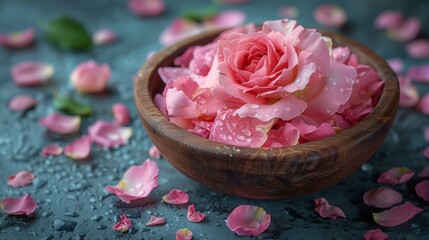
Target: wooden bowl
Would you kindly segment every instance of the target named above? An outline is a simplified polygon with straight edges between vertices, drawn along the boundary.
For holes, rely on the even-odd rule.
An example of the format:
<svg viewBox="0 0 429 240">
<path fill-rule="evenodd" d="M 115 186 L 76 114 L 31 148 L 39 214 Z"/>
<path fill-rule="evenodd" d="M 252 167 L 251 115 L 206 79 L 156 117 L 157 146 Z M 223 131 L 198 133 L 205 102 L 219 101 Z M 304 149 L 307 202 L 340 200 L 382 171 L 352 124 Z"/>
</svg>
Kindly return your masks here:
<svg viewBox="0 0 429 240">
<path fill-rule="evenodd" d="M 164 49 L 150 58 L 140 70 L 134 86 L 135 103 L 142 122 L 149 136 L 165 158 L 179 171 L 200 184 L 221 192 L 241 197 L 261 199 L 278 199 L 303 195 L 318 191 L 336 183 L 360 168 L 376 151 L 385 138 L 394 120 L 398 106 L 399 90 L 397 79 L 394 73 L 382 58 L 366 47 L 352 40 L 333 33 L 323 32 L 323 35 L 331 37 L 335 46 L 347 46 L 357 55 L 362 63 L 368 64 L 375 68 L 385 84 L 379 103 L 371 114 L 354 126 L 336 135 L 317 141 L 281 148 L 251 148 L 228 145 L 208 140 L 193 134 L 171 123 L 156 107 L 153 100 L 154 94 L 163 92 L 164 84 L 157 72 L 158 67 L 173 66 L 173 60 L 184 52 L 189 46 L 206 44 L 210 42 L 219 34 L 221 30 L 213 30 L 192 37 Z"/>
</svg>

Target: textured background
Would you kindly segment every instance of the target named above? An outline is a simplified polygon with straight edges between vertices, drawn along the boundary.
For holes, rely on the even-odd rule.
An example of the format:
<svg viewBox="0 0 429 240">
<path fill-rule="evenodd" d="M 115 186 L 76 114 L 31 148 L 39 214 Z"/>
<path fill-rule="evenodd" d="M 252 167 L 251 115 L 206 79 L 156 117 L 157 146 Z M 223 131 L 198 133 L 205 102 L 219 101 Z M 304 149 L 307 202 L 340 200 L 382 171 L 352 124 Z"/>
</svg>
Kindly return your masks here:
<svg viewBox="0 0 429 240">
<path fill-rule="evenodd" d="M 0 239 L 110 239 L 114 238 L 151 239 L 172 239 L 179 228 L 187 227 L 194 232 L 194 239 L 247 239 L 238 237 L 227 228 L 224 221 L 228 215 L 238 204 L 249 204 L 261 206 L 272 215 L 272 222 L 268 230 L 255 239 L 362 239 L 365 232 L 370 229 L 379 228 L 388 233 L 392 239 L 429 239 L 429 206 L 414 194 L 415 178 L 407 184 L 392 187 L 403 193 L 404 198 L 426 210 L 410 221 L 397 227 L 383 228 L 373 222 L 371 212 L 378 211 L 364 205 L 361 199 L 366 190 L 378 186 L 376 179 L 380 172 L 396 166 L 407 166 L 418 171 L 429 162 L 420 155 L 425 145 L 422 132 L 423 127 L 429 123 L 428 117 L 420 114 L 414 109 L 400 110 L 393 128 L 385 142 L 375 155 L 362 169 L 333 187 L 309 196 L 281 201 L 260 201 L 238 198 L 209 190 L 190 180 L 175 170 L 163 159 L 157 161 L 160 168 L 159 186 L 144 206 L 123 205 L 117 197 L 106 193 L 103 187 L 116 184 L 123 174 L 131 165 L 140 164 L 147 158 L 147 151 L 151 144 L 136 114 L 133 103 L 132 78 L 150 51 L 159 49 L 158 36 L 168 23 L 188 8 L 198 9 L 212 5 L 211 1 L 194 0 L 190 1 L 167 1 L 167 12 L 158 18 L 139 18 L 132 15 L 127 9 L 125 0 L 78 0 L 70 1 L 48 0 L 27 1 L 19 0 L 0 0 L 0 32 L 12 32 L 31 26 L 37 27 L 36 45 L 24 50 L 11 50 L 0 47 L 0 198 L 23 195 L 26 191 L 33 196 L 39 206 L 33 217 L 11 217 L 0 211 Z M 38 123 L 38 119 L 53 111 L 51 103 L 52 95 L 56 91 L 70 94 L 95 107 L 95 113 L 92 117 L 84 119 L 81 133 L 85 132 L 88 125 L 99 119 L 111 120 L 111 105 L 116 102 L 123 102 L 131 109 L 133 120 L 131 127 L 135 130 L 129 145 L 113 150 L 105 150 L 97 146 L 93 147 L 91 160 L 84 162 L 76 162 L 64 156 L 44 158 L 40 156 L 40 150 L 44 145 L 55 142 L 64 145 L 79 135 L 63 137 L 46 132 Z M 349 22 L 341 33 L 364 43 L 386 58 L 406 57 L 403 45 L 389 40 L 384 32 L 373 29 L 373 20 L 380 11 L 387 9 L 402 9 L 408 16 L 418 16 L 424 25 L 423 34 L 429 35 L 428 20 L 429 1 L 383 1 L 361 0 L 357 1 L 330 1 L 340 3 L 349 13 Z M 37 24 L 59 15 L 67 15 L 82 21 L 90 32 L 100 28 L 108 27 L 116 31 L 121 39 L 117 43 L 93 49 L 84 53 L 64 52 L 50 45 Z M 76 64 L 89 59 L 110 64 L 113 72 L 108 93 L 90 96 L 77 95 L 68 82 L 69 73 Z M 260 23 L 264 20 L 279 18 L 278 7 L 285 3 L 297 6 L 301 11 L 298 19 L 302 25 L 318 27 L 312 17 L 312 11 L 321 1 L 271 1 L 253 0 L 250 4 L 234 6 L 248 14 L 248 21 Z M 10 75 L 10 66 L 24 60 L 44 61 L 55 65 L 56 72 L 52 80 L 45 86 L 34 88 L 19 88 L 13 84 Z M 186 218 L 186 208 L 161 203 L 161 196 L 172 188 L 179 188 L 187 191 L 198 210 L 207 214 L 206 222 L 198 224 L 188 222 Z M 314 197 L 326 197 L 332 204 L 342 207 L 348 219 L 327 220 L 320 218 L 313 210 Z M 31 94 L 40 101 L 35 109 L 23 114 L 10 112 L 7 108 L 7 102 L 15 95 L 21 93 Z M 33 171 L 36 177 L 34 184 L 23 188 L 13 189 L 6 184 L 7 176 L 24 169 Z M 110 229 L 120 214 L 129 214 L 134 224 L 132 231 L 126 235 Z M 167 225 L 148 228 L 145 224 L 151 214 L 167 217 Z M 416 60 L 406 59 L 406 65 L 424 63 Z M 419 90 L 423 93 L 429 90 L 427 86 L 419 85 Z M 219 10 L 233 7 L 219 6 Z"/>
</svg>

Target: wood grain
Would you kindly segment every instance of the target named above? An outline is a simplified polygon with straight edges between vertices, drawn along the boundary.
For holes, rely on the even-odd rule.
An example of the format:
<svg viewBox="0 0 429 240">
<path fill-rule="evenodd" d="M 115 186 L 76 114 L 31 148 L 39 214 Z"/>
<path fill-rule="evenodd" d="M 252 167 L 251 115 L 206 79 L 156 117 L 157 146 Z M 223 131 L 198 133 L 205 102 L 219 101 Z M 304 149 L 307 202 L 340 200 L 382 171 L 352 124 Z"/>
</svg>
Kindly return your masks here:
<svg viewBox="0 0 429 240">
<path fill-rule="evenodd" d="M 198 183 L 218 191 L 241 197 L 261 199 L 275 199 L 286 198 L 303 195 L 319 191 L 332 185 L 359 169 L 362 164 L 369 160 L 384 140 L 395 118 L 399 99 L 399 89 L 396 75 L 382 58 L 366 47 L 352 40 L 333 33 L 323 32 L 323 34 L 332 38 L 335 46 L 347 46 L 358 56 L 361 62 L 368 64 L 375 68 L 385 84 L 379 103 L 371 114 L 354 126 L 334 136 L 320 140 L 290 147 L 269 149 L 263 148 L 257 149 L 227 145 L 205 139 L 190 133 L 169 122 L 156 107 L 153 101 L 154 94 L 162 92 L 164 85 L 157 73 L 158 67 L 172 66 L 174 58 L 182 54 L 189 46 L 210 43 L 221 31 L 215 30 L 203 33 L 166 48 L 150 58 L 140 70 L 134 86 L 134 96 L 139 115 L 149 136 L 165 158 L 178 170 Z"/>
</svg>

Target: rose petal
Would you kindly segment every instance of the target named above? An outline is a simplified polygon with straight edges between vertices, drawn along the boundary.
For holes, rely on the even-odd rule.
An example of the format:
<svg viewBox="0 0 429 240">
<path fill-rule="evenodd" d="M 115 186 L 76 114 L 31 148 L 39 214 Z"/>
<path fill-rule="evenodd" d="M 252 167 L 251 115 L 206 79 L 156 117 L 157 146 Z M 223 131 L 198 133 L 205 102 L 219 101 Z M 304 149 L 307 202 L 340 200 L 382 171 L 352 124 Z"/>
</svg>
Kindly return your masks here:
<svg viewBox="0 0 429 240">
<path fill-rule="evenodd" d="M 389 235 L 383 232 L 379 229 L 373 229 L 375 230 L 370 230 L 366 232 L 364 236 L 364 240 L 386 240 L 389 236 Z"/>
<path fill-rule="evenodd" d="M 422 113 L 426 115 L 429 115 L 429 93 L 426 94 L 422 97 L 420 101 L 417 105 L 418 110 Z"/>
<path fill-rule="evenodd" d="M 130 122 L 130 113 L 128 109 L 124 104 L 123 104 L 118 103 L 114 104 L 112 109 L 115 121 L 115 123 L 117 123 L 121 125 L 128 125 Z"/>
<path fill-rule="evenodd" d="M 299 12 L 300 13 L 298 8 L 294 6 L 284 5 L 279 7 L 279 14 L 281 17 L 288 18 L 297 18 L 299 16 Z"/>
<path fill-rule="evenodd" d="M 160 225 L 164 224 L 166 222 L 166 218 L 161 217 L 151 216 L 150 220 L 146 223 L 147 226 L 151 226 Z"/>
<path fill-rule="evenodd" d="M 162 199 L 164 202 L 175 205 L 185 204 L 189 202 L 189 195 L 185 192 L 181 190 L 177 189 L 173 189 L 169 191 L 169 193 L 163 196 Z"/>
<path fill-rule="evenodd" d="M 11 99 L 8 106 L 11 111 L 14 111 L 23 112 L 32 108 L 38 103 L 36 99 L 29 95 L 17 95 Z"/>
<path fill-rule="evenodd" d="M 329 204 L 327 200 L 324 198 L 317 198 L 313 201 L 315 202 L 315 207 L 314 211 L 315 211 L 323 218 L 330 218 L 335 220 L 337 217 L 341 217 L 346 218 L 346 217 L 343 211 L 339 208 L 335 206 Z"/>
<path fill-rule="evenodd" d="M 70 144 L 66 146 L 64 151 L 65 155 L 75 160 L 80 160 L 87 159 L 90 154 L 91 148 L 92 140 L 90 136 L 85 136 L 80 137 Z"/>
<path fill-rule="evenodd" d="M 15 174 L 8 177 L 7 184 L 15 188 L 27 186 L 31 184 L 32 184 L 33 180 L 34 180 L 34 176 L 31 172 L 27 171 L 20 171 L 16 173 Z"/>
<path fill-rule="evenodd" d="M 419 196 L 426 201 L 429 201 L 429 181 L 423 181 L 421 182 L 420 182 L 416 185 L 415 190 L 418 196 Z"/>
<path fill-rule="evenodd" d="M 125 215 L 120 215 L 120 221 L 115 224 L 114 223 L 113 230 L 114 230 L 118 231 L 122 233 L 127 232 L 133 225 L 130 219 Z"/>
<path fill-rule="evenodd" d="M 0 203 L 0 208 L 5 212 L 11 215 L 29 215 L 33 213 L 36 210 L 37 206 L 36 202 L 34 200 L 29 194 L 25 194 L 23 197 L 13 198 L 7 198 L 3 199 Z"/>
<path fill-rule="evenodd" d="M 124 202 L 129 203 L 133 200 L 142 199 L 147 197 L 151 192 L 154 189 L 158 186 L 158 177 L 159 169 L 156 163 L 149 159 L 147 159 L 142 165 L 138 166 L 133 166 L 128 169 L 124 175 L 122 179 L 115 187 L 111 186 L 107 186 L 105 190 L 116 195 Z"/>
<path fill-rule="evenodd" d="M 411 203 L 409 202 L 405 202 L 404 204 L 397 206 L 379 213 L 373 213 L 373 217 L 375 222 L 380 225 L 386 227 L 391 227 L 399 225 L 409 220 L 419 213 L 424 210 L 415 206 Z"/>
<path fill-rule="evenodd" d="M 429 56 L 429 40 L 427 39 L 418 39 L 407 44 L 406 47 L 407 52 L 410 57 L 417 58 L 428 58 Z"/>
<path fill-rule="evenodd" d="M 160 159 L 161 158 L 161 154 L 158 148 L 154 145 L 149 149 L 148 153 L 149 155 L 149 156 L 156 159 Z"/>
<path fill-rule="evenodd" d="M 195 209 L 195 208 L 194 204 L 192 204 L 188 206 L 187 219 L 191 222 L 197 223 L 203 221 L 205 218 L 205 214 L 200 212 L 197 212 Z"/>
<path fill-rule="evenodd" d="M 244 12 L 237 10 L 230 10 L 226 11 L 223 11 L 218 14 L 213 18 L 205 21 L 203 23 L 210 26 L 212 25 L 219 28 L 228 28 L 240 25 L 244 23 L 246 19 L 246 15 Z"/>
<path fill-rule="evenodd" d="M 388 29 L 400 27 L 404 20 L 404 18 L 401 12 L 400 11 L 392 10 L 388 10 L 380 13 L 376 18 L 374 24 L 376 28 L 381 29 Z"/>
<path fill-rule="evenodd" d="M 17 86 L 25 86 L 23 87 L 32 86 L 36 86 L 44 84 L 53 76 L 54 72 L 54 68 L 52 65 L 40 62 L 25 61 L 14 65 L 11 70 L 12 79 Z"/>
<path fill-rule="evenodd" d="M 388 208 L 402 201 L 402 195 L 398 192 L 390 188 L 382 187 L 378 187 L 380 188 L 375 188 L 367 191 L 364 193 L 363 198 L 364 203 L 368 206 L 379 208 Z"/>
<path fill-rule="evenodd" d="M 165 8 L 164 0 L 129 0 L 128 3 L 128 7 L 130 11 L 134 14 L 138 16 L 156 16 L 160 15 L 164 12 Z"/>
<path fill-rule="evenodd" d="M 41 119 L 40 119 L 39 123 L 48 129 L 49 131 L 61 134 L 69 134 L 78 131 L 80 127 L 81 123 L 81 118 L 78 116 L 74 116 L 64 115 L 56 113 L 53 113 Z"/>
<path fill-rule="evenodd" d="M 425 178 L 425 177 L 429 177 L 429 166 L 425 166 L 422 171 L 418 174 L 418 177 Z"/>
<path fill-rule="evenodd" d="M 337 5 L 333 4 L 322 4 L 317 7 L 314 12 L 313 15 L 316 21 L 320 24 L 329 27 L 334 28 L 338 28 L 342 26 L 346 23 L 347 19 L 347 14 L 343 8 Z"/>
<path fill-rule="evenodd" d="M 314 141 L 331 136 L 336 134 L 336 133 L 332 125 L 328 123 L 323 123 L 319 124 L 314 121 L 311 119 L 304 116 L 296 118 L 292 122 L 292 124 L 299 130 L 301 137 L 307 141 Z"/>
<path fill-rule="evenodd" d="M 8 34 L 0 34 L 0 45 L 2 45 L 9 48 L 24 48 L 30 45 L 34 42 L 35 36 L 35 32 L 33 28 L 29 28 L 21 32 L 18 32 L 7 35 Z"/>
<path fill-rule="evenodd" d="M 129 140 L 132 135 L 132 129 L 127 127 L 122 127 L 114 123 L 99 120 L 92 125 L 88 129 L 89 135 L 90 135 L 94 143 L 104 147 L 117 147 L 128 143 Z"/>
<path fill-rule="evenodd" d="M 387 59 L 387 61 L 389 65 L 396 74 L 400 74 L 402 72 L 404 63 L 403 64 L 403 60 L 399 58 L 394 58 L 392 59 Z"/>
<path fill-rule="evenodd" d="M 411 79 L 407 76 L 398 76 L 400 91 L 400 93 L 399 106 L 404 107 L 411 107 L 417 104 L 420 98 L 419 93 L 416 87 L 412 84 L 411 83 Z"/>
<path fill-rule="evenodd" d="M 188 119 L 198 118 L 201 114 L 200 109 L 199 111 L 197 104 L 193 100 L 189 99 L 185 92 L 176 88 L 171 88 L 166 91 L 165 97 L 166 105 L 168 116 L 174 118 L 178 117 Z"/>
<path fill-rule="evenodd" d="M 117 36 L 115 32 L 109 29 L 100 29 L 93 33 L 92 38 L 92 42 L 96 45 L 104 45 L 112 43 L 116 41 L 117 40 Z"/>
<path fill-rule="evenodd" d="M 176 240 L 191 240 L 193 236 L 193 234 L 189 229 L 185 228 L 181 229 L 176 232 Z"/>
<path fill-rule="evenodd" d="M 423 156 L 427 159 L 429 159 L 429 146 L 427 147 L 423 150 Z"/>
<path fill-rule="evenodd" d="M 407 74 L 411 79 L 415 81 L 429 83 L 429 64 L 425 64 L 427 65 L 416 66 L 410 67 L 408 70 Z"/>
<path fill-rule="evenodd" d="M 269 226 L 271 221 L 271 217 L 263 208 L 255 206 L 247 205 L 240 205 L 233 210 L 228 217 L 226 221 L 227 226 L 238 235 L 257 236 L 264 232 Z"/>
<path fill-rule="evenodd" d="M 414 175 L 416 173 L 410 169 L 406 167 L 394 167 L 396 168 L 392 168 L 387 171 L 382 173 L 379 177 L 377 181 L 378 183 L 393 184 L 400 184 L 408 182 Z"/>
<path fill-rule="evenodd" d="M 52 156 L 58 156 L 62 154 L 63 152 L 63 148 L 60 146 L 56 144 L 52 144 L 44 147 L 43 148 L 41 152 L 41 154 L 43 157 Z"/>
<path fill-rule="evenodd" d="M 193 120 L 191 123 L 191 124 L 187 130 L 188 131 L 192 133 L 200 136 L 204 138 L 208 139 L 211 131 L 212 131 L 212 128 L 213 122 L 207 121 Z"/>
<path fill-rule="evenodd" d="M 263 147 L 275 148 L 276 147 L 281 147 L 297 145 L 299 142 L 300 134 L 299 129 L 294 126 L 293 124 L 287 123 L 285 125 L 280 127 L 277 129 L 271 129 L 268 133 L 268 138 Z"/>
<path fill-rule="evenodd" d="M 108 64 L 99 65 L 92 60 L 86 62 L 82 62 L 73 69 L 70 75 L 70 80 L 74 88 L 78 91 L 85 94 L 90 94 L 99 93 L 105 90 L 107 86 L 108 81 L 111 76 L 111 70 Z"/>
<path fill-rule="evenodd" d="M 185 19 L 179 18 L 177 18 L 168 26 L 163 31 L 160 36 L 160 43 L 166 46 L 171 45 L 190 36 L 195 35 L 199 33 L 203 30 L 203 27 L 191 21 Z"/>
<path fill-rule="evenodd" d="M 389 37 L 393 40 L 401 42 L 405 42 L 409 41 L 413 39 L 417 36 L 420 31 L 421 27 L 421 21 L 416 18 L 408 18 L 402 22 L 400 26 L 388 29 L 388 37 Z"/>
</svg>

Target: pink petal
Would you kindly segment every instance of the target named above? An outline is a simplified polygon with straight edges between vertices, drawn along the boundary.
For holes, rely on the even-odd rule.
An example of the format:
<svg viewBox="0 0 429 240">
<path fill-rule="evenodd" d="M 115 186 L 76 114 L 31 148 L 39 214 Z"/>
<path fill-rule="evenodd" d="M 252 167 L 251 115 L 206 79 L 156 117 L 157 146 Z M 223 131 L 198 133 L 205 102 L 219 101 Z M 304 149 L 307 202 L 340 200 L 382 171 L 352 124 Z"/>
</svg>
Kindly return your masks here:
<svg viewBox="0 0 429 240">
<path fill-rule="evenodd" d="M 124 202 L 129 203 L 133 200 L 142 199 L 147 197 L 151 192 L 154 189 L 158 186 L 158 177 L 159 169 L 156 163 L 149 159 L 147 159 L 142 165 L 138 166 L 133 166 L 128 169 L 124 175 L 123 179 L 114 187 L 112 186 L 107 186 L 105 190 L 116 195 Z"/>
<path fill-rule="evenodd" d="M 52 144 L 44 147 L 43 148 L 41 152 L 41 154 L 43 157 L 52 156 L 58 156 L 62 154 L 63 152 L 63 148 L 56 144 Z"/>
<path fill-rule="evenodd" d="M 404 18 L 401 12 L 400 11 L 392 10 L 388 10 L 380 13 L 375 20 L 374 24 L 376 28 L 381 29 L 388 29 L 400 27 L 404 20 Z"/>
<path fill-rule="evenodd" d="M 37 103 L 37 100 L 32 97 L 33 96 L 27 95 L 17 95 L 11 99 L 8 106 L 11 111 L 14 111 L 23 112 L 34 107 Z"/>
<path fill-rule="evenodd" d="M 148 153 L 149 155 L 149 156 L 156 159 L 160 159 L 161 158 L 161 154 L 158 148 L 154 145 L 149 149 Z"/>
<path fill-rule="evenodd" d="M 129 0 L 128 3 L 128 7 L 130 11 L 134 14 L 138 16 L 157 16 L 163 13 L 165 9 L 165 7 L 164 0 Z"/>
<path fill-rule="evenodd" d="M 209 121 L 207 121 L 193 120 L 187 130 L 188 131 L 192 133 L 200 136 L 204 138 L 208 139 L 211 131 L 212 131 L 212 128 L 213 122 Z"/>
<path fill-rule="evenodd" d="M 416 38 L 416 37 L 420 31 L 421 27 L 421 22 L 416 18 L 409 18 L 405 20 L 404 20 L 400 26 L 393 28 L 388 29 L 388 36 L 393 40 L 402 42 L 406 42 Z"/>
<path fill-rule="evenodd" d="M 154 98 L 154 101 L 156 106 L 165 117 L 168 117 L 167 109 L 166 108 L 165 97 L 161 94 L 156 94 Z"/>
<path fill-rule="evenodd" d="M 389 235 L 383 232 L 379 229 L 373 229 L 375 230 L 370 230 L 366 232 L 364 236 L 364 240 L 386 240 L 389 236 Z"/>
<path fill-rule="evenodd" d="M 54 72 L 54 68 L 52 65 L 40 62 L 24 61 L 13 66 L 11 70 L 12 79 L 17 86 L 34 86 L 41 85 L 45 83 L 53 76 Z"/>
<path fill-rule="evenodd" d="M 391 227 L 399 225 L 409 220 L 419 213 L 424 210 L 415 206 L 411 203 L 409 202 L 405 202 L 404 204 L 397 206 L 379 213 L 373 213 L 373 217 L 375 222 L 380 225 L 386 227 Z"/>
<path fill-rule="evenodd" d="M 274 129 L 272 128 L 268 133 L 268 138 L 263 147 L 273 148 L 277 147 L 281 147 L 297 145 L 299 142 L 300 134 L 299 129 L 294 126 L 293 124 L 287 123 L 285 125 L 278 128 L 279 129 Z"/>
<path fill-rule="evenodd" d="M 407 52 L 410 57 L 417 58 L 428 58 L 429 56 L 429 40 L 427 39 L 418 39 L 407 44 L 406 47 Z"/>
<path fill-rule="evenodd" d="M 422 97 L 420 101 L 417 105 L 417 107 L 421 113 L 426 114 L 424 115 L 429 115 L 429 93 L 426 94 Z"/>
<path fill-rule="evenodd" d="M 160 225 L 164 224 L 166 222 L 166 218 L 161 217 L 151 216 L 150 220 L 146 223 L 147 226 L 151 226 Z"/>
<path fill-rule="evenodd" d="M 425 64 L 427 65 L 416 66 L 410 67 L 408 70 L 407 74 L 412 80 L 420 82 L 424 82 L 429 83 L 429 64 Z"/>
<path fill-rule="evenodd" d="M 326 199 L 324 198 L 316 198 L 314 201 L 316 206 L 315 207 L 314 211 L 315 211 L 323 218 L 330 218 L 335 220 L 337 217 L 341 217 L 346 218 L 346 217 L 343 211 L 339 208 L 335 206 L 330 205 Z"/>
<path fill-rule="evenodd" d="M 181 229 L 176 232 L 176 240 L 191 240 L 193 236 L 193 234 L 189 229 L 185 228 Z"/>
<path fill-rule="evenodd" d="M 8 177 L 7 184 L 15 188 L 20 187 L 28 186 L 28 185 L 32 184 L 33 180 L 34 180 L 34 176 L 31 172 L 27 171 L 20 171 L 15 174 Z"/>
<path fill-rule="evenodd" d="M 33 213 L 36 210 L 37 206 L 36 202 L 34 200 L 29 194 L 25 194 L 23 197 L 13 198 L 7 198 L 3 199 L 0 203 L 0 208 L 5 212 L 11 215 L 29 215 Z"/>
<path fill-rule="evenodd" d="M 24 48 L 28 46 L 34 42 L 35 36 L 35 32 L 33 28 L 29 28 L 21 32 L 19 32 L 13 33 L 9 35 L 5 34 L 0 34 L 0 45 L 11 48 Z"/>
<path fill-rule="evenodd" d="M 417 90 L 416 86 L 411 83 L 411 79 L 407 76 L 398 76 L 399 83 L 400 89 L 400 93 L 399 106 L 404 107 L 411 107 L 417 104 L 420 98 L 418 90 Z"/>
<path fill-rule="evenodd" d="M 203 30 L 202 26 L 188 20 L 180 18 L 176 18 L 166 29 L 164 29 L 160 36 L 160 43 L 166 46 L 167 45 L 171 45 L 190 36 L 195 35 Z"/>
<path fill-rule="evenodd" d="M 194 204 L 192 204 L 188 206 L 187 219 L 191 222 L 197 223 L 203 221 L 205 218 L 205 214 L 200 212 L 197 212 L 195 209 L 195 208 Z"/>
<path fill-rule="evenodd" d="M 168 116 L 174 118 L 178 117 L 188 119 L 198 118 L 201 114 L 200 109 L 199 111 L 197 104 L 193 100 L 189 99 L 185 92 L 176 88 L 171 88 L 167 90 L 165 95 L 166 107 L 168 114 Z"/>
<path fill-rule="evenodd" d="M 425 166 L 422 171 L 418 174 L 418 177 L 425 178 L 425 177 L 429 177 L 429 166 Z"/>
<path fill-rule="evenodd" d="M 127 232 L 133 225 L 130 219 L 125 215 L 120 215 L 120 218 L 121 220 L 115 224 L 114 223 L 113 229 L 122 233 Z"/>
<path fill-rule="evenodd" d="M 112 43 L 116 41 L 117 40 L 117 36 L 116 33 L 109 29 L 100 29 L 93 33 L 92 38 L 92 42 L 96 45 L 103 45 Z"/>
<path fill-rule="evenodd" d="M 429 181 L 423 181 L 421 182 L 420 182 L 416 185 L 415 190 L 418 196 L 419 196 L 426 201 L 429 201 Z"/>
<path fill-rule="evenodd" d="M 270 214 L 267 214 L 263 208 L 255 206 L 247 205 L 240 205 L 233 210 L 228 217 L 226 221 L 227 226 L 238 235 L 256 236 L 262 233 L 269 227 L 271 220 Z"/>
<path fill-rule="evenodd" d="M 169 191 L 169 193 L 163 196 L 162 199 L 164 202 L 175 205 L 185 204 L 189 202 L 189 195 L 185 192 L 181 190 L 177 189 L 173 189 Z"/>
<path fill-rule="evenodd" d="M 322 25 L 333 28 L 338 28 L 342 26 L 346 23 L 347 19 L 347 14 L 343 8 L 337 5 L 327 3 L 329 4 L 323 4 L 318 6 L 315 10 L 313 14 L 314 17 L 317 22 Z"/>
<path fill-rule="evenodd" d="M 387 61 L 389 65 L 396 74 L 398 74 L 402 72 L 404 63 L 403 64 L 403 60 L 399 58 L 394 58 L 392 59 L 387 59 Z"/>
<path fill-rule="evenodd" d="M 61 134 L 69 134 L 78 131 L 80 127 L 81 123 L 81 118 L 78 116 L 74 116 L 64 115 L 56 113 L 53 113 L 41 119 L 40 119 L 39 123 L 45 127 L 50 131 Z"/>
<path fill-rule="evenodd" d="M 72 71 L 70 75 L 70 80 L 74 88 L 78 91 L 85 94 L 91 94 L 103 92 L 106 89 L 108 80 L 111 76 L 111 70 L 108 64 L 99 65 L 92 60 L 85 62 L 81 63 L 75 67 Z"/>
<path fill-rule="evenodd" d="M 212 25 L 219 28 L 228 28 L 240 25 L 244 23 L 246 19 L 246 15 L 244 12 L 237 10 L 230 10 L 226 11 L 223 11 L 218 14 L 213 18 L 209 20 L 202 22 L 206 25 Z"/>
<path fill-rule="evenodd" d="M 388 208 L 402 201 L 402 195 L 398 192 L 390 188 L 382 187 L 378 187 L 380 188 L 375 188 L 367 191 L 364 193 L 363 198 L 364 203 L 368 206 L 379 208 Z"/>
<path fill-rule="evenodd" d="M 423 156 L 427 159 L 429 159 L 429 146 L 427 146 L 423 151 Z"/>
<path fill-rule="evenodd" d="M 292 124 L 299 130 L 301 137 L 307 141 L 314 141 L 331 136 L 336 134 L 336 133 L 332 125 L 332 124 L 327 123 L 323 123 L 319 124 L 315 122 L 311 119 L 304 116 L 296 118 L 292 122 Z"/>
<path fill-rule="evenodd" d="M 378 183 L 393 184 L 400 184 L 408 182 L 413 176 L 414 176 L 415 172 L 406 167 L 394 167 L 396 168 L 392 168 L 387 171 L 382 173 L 379 177 L 377 181 Z"/>
<path fill-rule="evenodd" d="M 87 136 L 84 135 L 65 147 L 65 155 L 75 160 L 80 160 L 87 159 L 90 154 L 92 141 L 91 137 Z"/>
<path fill-rule="evenodd" d="M 115 123 L 122 125 L 128 125 L 130 122 L 130 113 L 128 109 L 124 104 L 117 103 L 113 105 L 113 109 L 112 109 L 115 121 Z"/>
<path fill-rule="evenodd" d="M 132 129 L 127 127 L 122 127 L 116 124 L 105 121 L 100 120 L 91 125 L 88 129 L 89 135 L 90 135 L 94 143 L 104 147 L 117 147 L 128 143 L 129 140 L 132 135 Z"/>
<path fill-rule="evenodd" d="M 279 14 L 281 17 L 288 18 L 297 18 L 299 15 L 299 9 L 296 7 L 294 6 L 284 5 L 279 8 Z"/>
</svg>

